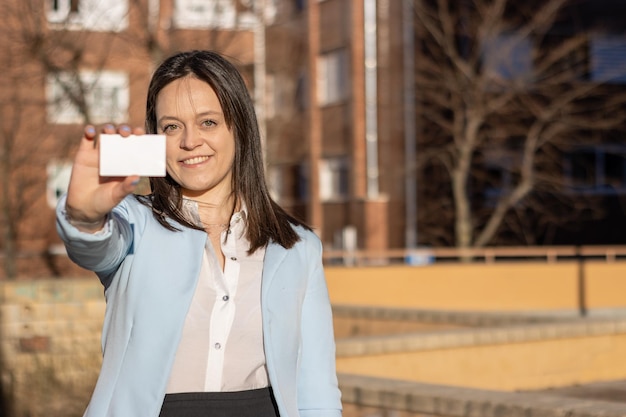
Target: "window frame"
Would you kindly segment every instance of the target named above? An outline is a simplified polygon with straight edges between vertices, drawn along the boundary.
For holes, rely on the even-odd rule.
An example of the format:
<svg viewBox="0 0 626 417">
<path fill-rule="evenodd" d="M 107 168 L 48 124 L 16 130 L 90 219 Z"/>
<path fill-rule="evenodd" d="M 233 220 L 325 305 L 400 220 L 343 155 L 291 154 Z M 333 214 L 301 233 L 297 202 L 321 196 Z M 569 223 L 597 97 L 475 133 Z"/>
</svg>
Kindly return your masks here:
<svg viewBox="0 0 626 417">
<path fill-rule="evenodd" d="M 328 106 L 344 102 L 349 95 L 349 58 L 347 48 L 341 48 L 319 55 L 317 62 L 317 97 L 319 106 Z"/>
<path fill-rule="evenodd" d="M 350 176 L 349 161 L 347 157 L 342 156 L 336 157 L 328 157 L 320 159 L 318 167 L 319 171 L 319 197 L 322 202 L 340 202 L 348 200 L 349 196 L 350 180 Z"/>
<path fill-rule="evenodd" d="M 129 76 L 126 72 L 109 70 L 95 71 L 85 70 L 78 73 L 64 72 L 49 74 L 46 81 L 47 119 L 49 123 L 62 125 L 67 124 L 79 124 L 87 122 L 85 115 L 81 113 L 73 101 L 67 96 L 73 93 L 68 88 L 76 88 L 76 84 L 73 80 L 77 75 L 85 88 L 85 95 L 84 99 L 87 103 L 87 109 L 90 123 L 120 123 L 128 120 L 128 115 L 130 104 L 130 93 Z M 116 106 L 112 103 L 95 103 L 94 95 L 107 90 L 120 90 L 115 96 L 118 100 Z M 104 108 L 108 109 L 103 114 L 98 111 Z"/>
<path fill-rule="evenodd" d="M 46 0 L 46 16 L 48 24 L 52 29 L 65 30 L 87 30 L 93 32 L 120 32 L 126 30 L 128 26 L 129 0 Z"/>
</svg>

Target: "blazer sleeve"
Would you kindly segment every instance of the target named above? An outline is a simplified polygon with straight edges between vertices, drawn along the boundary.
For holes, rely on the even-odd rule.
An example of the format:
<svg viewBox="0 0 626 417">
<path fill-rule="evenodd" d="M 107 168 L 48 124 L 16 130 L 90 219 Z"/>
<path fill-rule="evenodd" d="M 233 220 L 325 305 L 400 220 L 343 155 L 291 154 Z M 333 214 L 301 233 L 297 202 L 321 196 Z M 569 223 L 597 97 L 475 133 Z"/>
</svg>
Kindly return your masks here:
<svg viewBox="0 0 626 417">
<path fill-rule="evenodd" d="M 340 391 L 338 387 L 335 362 L 335 345 L 331 306 L 328 293 L 322 262 L 322 246 L 320 240 L 316 238 L 307 245 L 308 252 L 306 256 L 309 262 L 307 287 L 302 306 L 301 331 L 301 347 L 300 366 L 298 380 L 298 406 L 301 417 L 340 417 L 342 411 Z"/>
<path fill-rule="evenodd" d="M 64 244 L 70 259 L 83 268 L 96 272 L 102 281 L 117 269 L 128 253 L 132 246 L 133 232 L 128 219 L 128 211 L 123 203 L 119 205 L 109 214 L 104 227 L 101 231 L 92 234 L 83 232 L 76 228 L 68 221 L 65 209 L 66 195 L 59 200 L 56 210 L 56 224 L 58 233 Z"/>
</svg>

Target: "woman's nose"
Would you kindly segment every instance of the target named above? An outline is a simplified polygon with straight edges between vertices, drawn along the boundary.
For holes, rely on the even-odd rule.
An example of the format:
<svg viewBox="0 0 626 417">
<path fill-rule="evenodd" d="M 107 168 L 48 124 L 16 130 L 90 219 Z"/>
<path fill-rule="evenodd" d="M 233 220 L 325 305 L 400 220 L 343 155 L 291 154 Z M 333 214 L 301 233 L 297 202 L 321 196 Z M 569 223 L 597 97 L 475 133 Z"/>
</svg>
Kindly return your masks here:
<svg viewBox="0 0 626 417">
<path fill-rule="evenodd" d="M 189 129 L 185 131 L 180 144 L 181 148 L 188 150 L 192 150 L 201 145 L 202 141 L 201 135 L 197 130 L 193 129 Z"/>
</svg>

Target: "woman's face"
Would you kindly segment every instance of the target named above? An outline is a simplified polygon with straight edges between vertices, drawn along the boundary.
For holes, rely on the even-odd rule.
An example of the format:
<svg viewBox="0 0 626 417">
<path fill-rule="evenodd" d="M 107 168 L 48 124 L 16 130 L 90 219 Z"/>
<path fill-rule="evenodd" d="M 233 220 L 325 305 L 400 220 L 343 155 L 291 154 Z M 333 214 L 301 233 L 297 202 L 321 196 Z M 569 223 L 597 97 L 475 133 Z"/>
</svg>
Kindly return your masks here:
<svg viewBox="0 0 626 417">
<path fill-rule="evenodd" d="M 235 153 L 235 139 L 232 131 L 227 127 L 219 100 L 211 87 L 206 83 L 194 77 L 186 77 L 174 81 L 163 88 L 157 96 L 156 105 L 157 133 L 166 134 L 166 158 L 167 172 L 181 187 L 184 196 L 207 202 L 214 202 L 219 199 L 229 196 L 232 190 L 232 171 Z"/>
</svg>

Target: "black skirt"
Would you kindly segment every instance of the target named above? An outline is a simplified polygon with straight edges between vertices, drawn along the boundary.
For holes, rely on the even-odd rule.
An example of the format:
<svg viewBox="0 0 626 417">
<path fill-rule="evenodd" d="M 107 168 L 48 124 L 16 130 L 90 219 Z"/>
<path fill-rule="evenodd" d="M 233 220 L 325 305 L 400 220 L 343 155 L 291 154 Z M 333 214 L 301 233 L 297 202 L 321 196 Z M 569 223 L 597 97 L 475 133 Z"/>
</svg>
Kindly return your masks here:
<svg viewBox="0 0 626 417">
<path fill-rule="evenodd" d="M 280 417 L 271 388 L 232 392 L 207 392 L 166 394 L 159 417 Z"/>
</svg>

